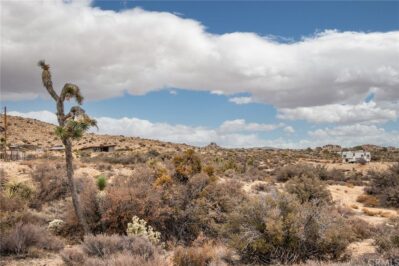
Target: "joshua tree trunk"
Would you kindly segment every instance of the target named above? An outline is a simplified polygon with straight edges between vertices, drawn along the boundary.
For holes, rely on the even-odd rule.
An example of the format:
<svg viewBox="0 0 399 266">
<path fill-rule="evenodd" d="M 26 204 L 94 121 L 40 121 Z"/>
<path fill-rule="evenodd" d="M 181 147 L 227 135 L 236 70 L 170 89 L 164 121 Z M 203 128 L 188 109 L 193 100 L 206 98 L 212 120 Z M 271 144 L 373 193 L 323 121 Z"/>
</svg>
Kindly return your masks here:
<svg viewBox="0 0 399 266">
<path fill-rule="evenodd" d="M 79 88 L 75 85 L 66 83 L 60 95 L 57 94 L 53 88 L 51 74 L 49 70 L 49 65 L 44 64 L 44 61 L 40 61 L 39 66 L 43 69 L 42 76 L 43 85 L 56 103 L 57 111 L 57 118 L 61 132 L 60 137 L 65 148 L 66 174 L 67 174 L 68 184 L 71 194 L 76 217 L 78 218 L 79 223 L 83 229 L 85 234 L 91 233 L 90 232 L 88 225 L 82 211 L 79 199 L 79 196 L 77 192 L 74 177 L 72 147 L 72 138 L 77 134 L 70 133 L 71 129 L 67 124 L 69 120 L 74 118 L 77 111 L 84 112 L 84 110 L 79 107 L 73 107 L 69 113 L 65 116 L 64 109 L 64 101 L 68 100 L 72 97 L 76 98 L 76 99 L 80 105 L 84 97 L 80 96 Z"/>
<path fill-rule="evenodd" d="M 67 172 L 68 185 L 71 192 L 73 207 L 74 205 L 75 214 L 77 217 L 79 222 L 83 229 L 85 234 L 91 233 L 90 232 L 90 231 L 84 215 L 83 215 L 78 194 L 76 188 L 75 182 L 74 179 L 73 160 L 72 149 L 72 145 L 70 140 L 64 140 L 63 143 L 65 147 L 66 172 Z"/>
</svg>

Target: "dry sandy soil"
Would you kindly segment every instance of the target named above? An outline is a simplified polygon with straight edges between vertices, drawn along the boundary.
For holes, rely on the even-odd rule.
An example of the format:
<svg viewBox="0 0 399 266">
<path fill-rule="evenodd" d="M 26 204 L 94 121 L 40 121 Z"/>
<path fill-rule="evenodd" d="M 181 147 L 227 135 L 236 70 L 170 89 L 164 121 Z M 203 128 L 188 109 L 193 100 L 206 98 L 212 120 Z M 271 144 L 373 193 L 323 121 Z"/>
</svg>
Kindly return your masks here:
<svg viewBox="0 0 399 266">
<path fill-rule="evenodd" d="M 334 185 L 330 185 L 328 188 L 330 191 L 334 201 L 339 205 L 349 208 L 355 213 L 355 217 L 357 217 L 371 224 L 376 225 L 386 222 L 389 217 L 394 217 L 398 216 L 398 211 L 390 209 L 382 208 L 376 208 L 366 207 L 361 203 L 357 202 L 356 200 L 360 195 L 364 194 L 364 186 L 353 186 Z M 364 213 L 365 208 L 370 213 L 374 213 L 376 216 L 371 216 Z"/>
</svg>

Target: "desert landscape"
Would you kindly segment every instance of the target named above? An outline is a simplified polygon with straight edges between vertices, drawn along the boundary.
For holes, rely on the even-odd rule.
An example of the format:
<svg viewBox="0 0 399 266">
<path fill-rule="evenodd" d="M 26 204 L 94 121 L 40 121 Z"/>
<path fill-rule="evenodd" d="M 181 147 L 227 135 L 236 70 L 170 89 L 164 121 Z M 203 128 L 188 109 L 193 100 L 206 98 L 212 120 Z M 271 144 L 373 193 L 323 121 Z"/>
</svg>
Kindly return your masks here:
<svg viewBox="0 0 399 266">
<path fill-rule="evenodd" d="M 343 163 L 341 156 L 327 147 L 301 150 L 271 149 L 225 149 L 214 143 L 202 148 L 181 144 L 176 144 L 131 137 L 88 134 L 73 143 L 74 174 L 82 208 L 91 234 L 84 233 L 74 212 L 65 172 L 64 150 L 50 150 L 61 143 L 54 134 L 55 126 L 33 119 L 8 116 L 9 143 L 25 148 L 25 160 L 1 161 L 1 265 L 233 265 L 256 264 L 357 265 L 396 265 L 398 253 L 399 208 L 399 149 L 365 145 L 376 159 L 368 163 Z M 116 145 L 113 151 L 86 151 L 85 147 L 107 145 Z"/>
<path fill-rule="evenodd" d="M 399 266 L 399 1 L 330 1 L 306 0 L 286 1 L 264 0 L 241 1 L 112 0 L 0 0 L 0 266 L 236 266 L 255 265 L 330 266 Z"/>
</svg>

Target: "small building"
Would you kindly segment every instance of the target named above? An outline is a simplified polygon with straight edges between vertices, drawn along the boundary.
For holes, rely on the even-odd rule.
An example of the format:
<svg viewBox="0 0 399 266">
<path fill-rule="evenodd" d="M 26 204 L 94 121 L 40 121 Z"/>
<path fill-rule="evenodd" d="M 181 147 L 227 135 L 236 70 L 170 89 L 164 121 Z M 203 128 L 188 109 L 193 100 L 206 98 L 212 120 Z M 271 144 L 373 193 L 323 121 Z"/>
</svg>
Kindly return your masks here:
<svg viewBox="0 0 399 266">
<path fill-rule="evenodd" d="M 116 144 L 105 144 L 103 145 L 93 146 L 89 146 L 80 148 L 80 151 L 87 152 L 111 152 L 115 151 Z"/>
<path fill-rule="evenodd" d="M 362 162 L 362 161 L 366 162 L 370 162 L 371 160 L 371 156 L 370 152 L 368 152 L 361 150 L 357 150 L 359 151 L 347 151 L 339 152 L 340 156 L 341 154 L 342 160 L 343 162 L 350 163 Z"/>
<path fill-rule="evenodd" d="M 54 146 L 48 149 L 51 151 L 64 151 L 65 149 L 66 148 L 62 145 L 58 145 Z"/>
</svg>

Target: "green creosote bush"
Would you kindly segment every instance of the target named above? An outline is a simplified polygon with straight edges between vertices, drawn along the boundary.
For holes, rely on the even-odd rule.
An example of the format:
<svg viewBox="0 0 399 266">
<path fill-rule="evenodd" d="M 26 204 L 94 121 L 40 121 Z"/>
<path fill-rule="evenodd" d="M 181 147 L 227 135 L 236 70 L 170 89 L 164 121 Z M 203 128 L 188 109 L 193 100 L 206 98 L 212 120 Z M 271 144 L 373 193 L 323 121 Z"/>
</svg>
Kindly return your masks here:
<svg viewBox="0 0 399 266">
<path fill-rule="evenodd" d="M 299 200 L 302 204 L 306 202 L 313 201 L 315 200 L 330 203 L 332 202 L 332 198 L 330 193 L 327 189 L 326 184 L 317 177 L 313 176 L 307 176 L 303 175 L 299 177 L 294 177 L 286 183 L 286 190 L 290 193 L 296 195 Z"/>
<path fill-rule="evenodd" d="M 282 194 L 277 192 L 265 197 L 253 199 L 238 207 L 236 211 L 232 213 L 226 227 L 226 232 L 233 246 L 239 252 L 244 263 L 291 263 L 302 262 L 310 259 L 321 260 L 338 260 L 344 255 L 347 246 L 353 238 L 351 227 L 332 206 L 307 202 L 303 204 L 294 196 L 289 194 Z"/>
<path fill-rule="evenodd" d="M 107 180 L 105 176 L 103 175 L 99 175 L 97 178 L 97 186 L 100 191 L 103 191 L 105 188 L 107 184 Z"/>
</svg>

